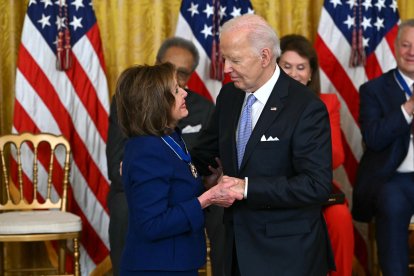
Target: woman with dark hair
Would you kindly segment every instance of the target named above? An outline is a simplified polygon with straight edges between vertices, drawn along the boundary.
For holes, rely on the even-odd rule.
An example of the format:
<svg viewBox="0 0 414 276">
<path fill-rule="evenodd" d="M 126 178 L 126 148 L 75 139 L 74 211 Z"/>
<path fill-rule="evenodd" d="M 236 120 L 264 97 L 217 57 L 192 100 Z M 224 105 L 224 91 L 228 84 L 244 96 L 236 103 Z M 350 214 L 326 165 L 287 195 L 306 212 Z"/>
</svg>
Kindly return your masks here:
<svg viewBox="0 0 414 276">
<path fill-rule="evenodd" d="M 243 195 L 234 192 L 230 189 L 232 185 L 217 185 L 203 193 L 203 186 L 177 126 L 178 121 L 188 115 L 185 99 L 188 93 L 178 85 L 174 66 L 168 62 L 160 65 L 151 66 L 145 65 L 132 67 L 124 71 L 119 78 L 116 90 L 117 109 L 120 126 L 128 137 L 122 165 L 122 179 L 127 199 L 129 213 L 127 238 L 121 262 L 121 275 L 197 275 L 198 268 L 202 266 L 206 259 L 206 252 L 203 209 L 212 204 L 228 207 L 237 199 L 242 199 Z"/>
<path fill-rule="evenodd" d="M 320 93 L 320 82 L 318 60 L 316 52 L 310 42 L 304 36 L 292 34 L 282 37 L 280 42 L 281 46 L 281 55 L 278 61 L 279 66 L 290 76 L 310 88 L 325 104 L 329 113 L 331 128 L 332 150 L 332 168 L 335 169 L 341 165 L 344 161 L 344 153 L 341 136 L 340 127 L 340 102 L 335 94 L 324 94 Z M 340 204 L 329 205 L 323 208 L 323 212 L 327 225 L 335 258 L 336 268 L 336 272 L 331 272 L 330 275 L 342 275 L 347 276 L 352 275 L 352 265 L 354 250 L 354 243 L 352 217 L 347 202 Z M 340 193 L 339 184 L 333 181 L 333 191 Z"/>
</svg>

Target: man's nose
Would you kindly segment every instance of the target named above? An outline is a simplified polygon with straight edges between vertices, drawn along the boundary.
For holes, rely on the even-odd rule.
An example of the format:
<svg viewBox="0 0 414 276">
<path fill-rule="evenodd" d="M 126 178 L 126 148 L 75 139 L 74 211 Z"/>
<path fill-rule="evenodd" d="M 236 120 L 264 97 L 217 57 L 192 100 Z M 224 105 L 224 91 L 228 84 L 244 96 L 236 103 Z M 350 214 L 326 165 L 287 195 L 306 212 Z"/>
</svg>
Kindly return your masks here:
<svg viewBox="0 0 414 276">
<path fill-rule="evenodd" d="M 224 73 L 228 73 L 232 72 L 232 68 L 230 62 L 228 60 L 224 60 Z"/>
</svg>

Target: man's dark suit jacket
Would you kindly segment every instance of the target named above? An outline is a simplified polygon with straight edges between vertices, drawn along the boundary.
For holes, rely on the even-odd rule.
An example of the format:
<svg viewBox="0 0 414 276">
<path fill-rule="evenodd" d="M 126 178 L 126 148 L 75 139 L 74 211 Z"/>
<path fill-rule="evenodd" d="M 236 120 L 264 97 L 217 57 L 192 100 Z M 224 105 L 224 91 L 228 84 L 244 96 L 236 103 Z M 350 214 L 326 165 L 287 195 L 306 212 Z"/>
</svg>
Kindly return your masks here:
<svg viewBox="0 0 414 276">
<path fill-rule="evenodd" d="M 360 113 L 359 120 L 364 143 L 366 148 L 361 160 L 358 168 L 356 184 L 353 191 L 353 203 L 352 214 L 354 219 L 359 221 L 366 222 L 370 221 L 375 214 L 376 199 L 382 186 L 396 171 L 399 166 L 406 156 L 409 146 L 411 125 L 407 123 L 400 106 L 406 101 L 405 92 L 401 89 L 396 81 L 394 74 L 396 69 L 394 69 L 379 77 L 366 83 L 360 87 Z"/>
<path fill-rule="evenodd" d="M 326 275 L 329 267 L 334 267 L 332 254 L 326 227 L 321 211 L 321 204 L 327 200 L 332 186 L 331 149 L 329 117 L 325 106 L 322 101 L 307 88 L 289 77 L 281 70 L 280 76 L 264 108 L 247 144 L 240 170 L 237 165 L 236 132 L 244 98 L 245 92 L 235 87 L 233 83 L 225 85 L 218 96 L 213 116 L 207 128 L 202 134 L 192 153 L 193 159 L 203 173 L 208 173 L 206 167 L 217 155 L 221 160 L 225 175 L 242 178 L 248 176 L 248 188 L 247 199 L 235 202 L 232 207 L 225 209 L 224 220 L 227 229 L 226 246 L 226 275 L 230 275 L 232 261 L 233 241 L 235 241 L 238 262 L 241 275 Z"/>
</svg>

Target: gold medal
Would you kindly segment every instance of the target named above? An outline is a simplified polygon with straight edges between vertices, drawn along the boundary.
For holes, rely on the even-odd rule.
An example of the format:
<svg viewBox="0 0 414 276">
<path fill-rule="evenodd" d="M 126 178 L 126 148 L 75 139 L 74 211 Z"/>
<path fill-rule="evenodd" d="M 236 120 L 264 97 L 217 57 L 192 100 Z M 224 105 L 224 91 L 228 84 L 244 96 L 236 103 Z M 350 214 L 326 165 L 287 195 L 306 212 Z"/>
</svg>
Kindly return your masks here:
<svg viewBox="0 0 414 276">
<path fill-rule="evenodd" d="M 189 164 L 190 170 L 194 178 L 197 178 L 198 177 L 198 173 L 196 167 L 190 162 Z"/>
</svg>

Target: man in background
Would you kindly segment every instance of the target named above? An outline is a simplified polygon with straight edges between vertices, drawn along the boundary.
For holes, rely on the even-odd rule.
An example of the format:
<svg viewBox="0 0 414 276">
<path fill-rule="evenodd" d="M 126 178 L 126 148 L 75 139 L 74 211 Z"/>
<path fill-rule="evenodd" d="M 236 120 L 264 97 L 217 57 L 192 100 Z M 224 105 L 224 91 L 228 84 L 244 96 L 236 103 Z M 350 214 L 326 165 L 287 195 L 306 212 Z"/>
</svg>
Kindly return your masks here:
<svg viewBox="0 0 414 276">
<path fill-rule="evenodd" d="M 110 213 L 109 231 L 110 253 L 114 276 L 119 275 L 119 266 L 122 253 L 125 242 L 128 220 L 128 208 L 119 170 L 121 161 L 123 157 L 124 145 L 126 138 L 119 127 L 118 122 L 116 106 L 116 99 L 113 98 L 110 110 L 108 136 L 106 152 L 109 177 L 111 184 L 107 200 Z M 175 65 L 177 70 L 177 80 L 179 85 L 184 88 L 186 87 L 191 75 L 197 67 L 199 60 L 199 55 L 196 48 L 192 42 L 178 37 L 174 37 L 164 41 L 157 54 L 156 61 L 158 63 L 169 62 Z M 197 139 L 201 129 L 207 124 L 214 108 L 214 104 L 198 94 L 186 89 L 188 96 L 185 98 L 189 116 L 180 121 L 178 125 L 182 131 L 182 136 L 190 150 Z M 222 221 L 220 215 L 222 208 L 213 206 L 206 211 L 206 223 L 211 227 L 207 227 L 207 231 L 211 233 L 212 244 L 223 244 L 224 235 L 222 229 Z M 222 260 L 222 256 L 217 256 L 213 254 L 212 259 L 213 268 L 217 260 Z M 214 248 L 214 252 L 223 252 L 222 248 Z"/>
<path fill-rule="evenodd" d="M 370 222 L 375 215 L 376 234 L 379 262 L 383 275 L 408 275 L 409 254 L 408 229 L 411 217 L 414 213 L 414 166 L 413 129 L 414 99 L 413 93 L 414 73 L 414 18 L 400 23 L 395 44 L 395 51 L 397 67 L 364 84 L 360 88 L 360 114 L 359 118 L 365 151 L 359 164 L 356 183 L 353 192 L 353 202 L 352 215 L 355 220 L 363 222 Z"/>
</svg>

